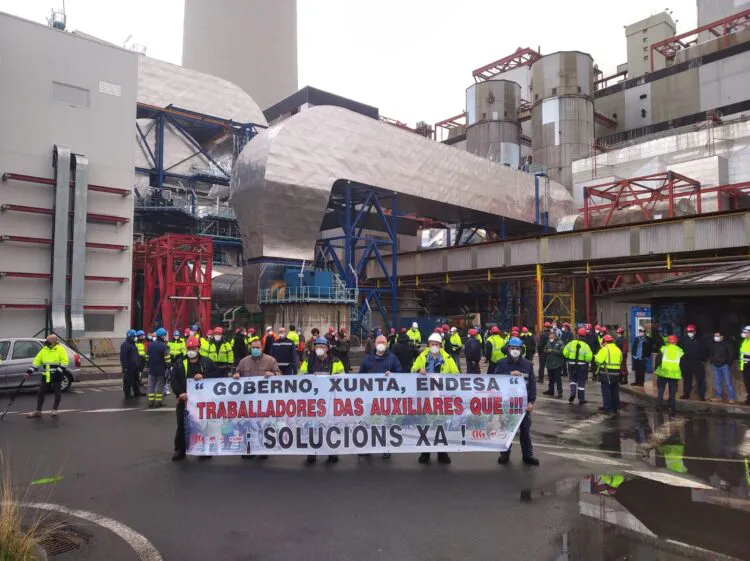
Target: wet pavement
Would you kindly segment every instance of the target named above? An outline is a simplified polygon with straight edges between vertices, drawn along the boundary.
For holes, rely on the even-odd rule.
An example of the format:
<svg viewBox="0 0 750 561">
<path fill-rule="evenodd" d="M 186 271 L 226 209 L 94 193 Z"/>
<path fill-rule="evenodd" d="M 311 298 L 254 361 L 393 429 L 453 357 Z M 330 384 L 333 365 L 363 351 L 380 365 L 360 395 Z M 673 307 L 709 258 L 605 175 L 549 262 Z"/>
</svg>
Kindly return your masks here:
<svg viewBox="0 0 750 561">
<path fill-rule="evenodd" d="M 51 503 L 104 516 L 128 528 L 147 540 L 161 557 L 144 557 L 116 533 L 71 515 L 71 521 L 90 531 L 86 547 L 50 559 L 135 559 L 370 560 L 536 559 L 549 560 L 613 560 L 750 559 L 750 421 L 729 417 L 683 415 L 673 418 L 637 403 L 626 403 L 619 418 L 599 413 L 597 388 L 589 387 L 589 404 L 584 407 L 542 396 L 531 419 L 535 450 L 543 465 L 536 469 L 522 465 L 516 444 L 510 466 L 497 466 L 493 453 L 454 454 L 451 466 L 419 465 L 413 455 L 396 455 L 389 461 L 343 456 L 339 465 L 304 467 L 301 457 L 271 458 L 266 462 L 228 458 L 170 463 L 174 411 L 150 411 L 142 405 L 125 405 L 116 387 L 86 387 L 64 396 L 60 418 L 32 421 L 11 413 L 0 426 L 0 447 L 8 460 L 18 489 L 29 490 L 24 500 Z M 13 411 L 31 406 L 33 395 L 22 395 Z M 33 479 L 63 476 L 48 484 L 28 486 Z"/>
</svg>

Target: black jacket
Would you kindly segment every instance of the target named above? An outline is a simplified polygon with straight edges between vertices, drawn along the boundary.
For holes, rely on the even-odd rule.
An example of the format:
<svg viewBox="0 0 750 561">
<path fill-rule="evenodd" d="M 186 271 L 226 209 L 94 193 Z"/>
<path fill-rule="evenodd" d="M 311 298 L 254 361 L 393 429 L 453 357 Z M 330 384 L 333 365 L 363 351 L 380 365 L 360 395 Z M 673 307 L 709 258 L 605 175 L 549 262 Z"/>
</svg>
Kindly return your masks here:
<svg viewBox="0 0 750 561">
<path fill-rule="evenodd" d="M 549 340 L 549 331 L 546 330 L 541 333 L 540 334 L 538 343 L 537 348 L 541 359 L 542 354 Z"/>
<path fill-rule="evenodd" d="M 654 347 L 652 339 L 648 336 L 644 336 L 641 360 L 648 360 L 648 359 L 654 351 Z M 630 356 L 636 361 L 636 353 L 638 349 L 638 336 L 633 341 L 630 350 Z"/>
<path fill-rule="evenodd" d="M 299 362 L 299 357 L 294 342 L 288 338 L 278 338 L 272 345 L 270 355 L 278 362 L 280 367 L 283 368 L 290 366 L 297 366 Z"/>
<path fill-rule="evenodd" d="M 122 343 L 120 351 L 120 360 L 122 371 L 131 371 L 139 369 L 139 356 L 134 339 L 128 338 Z"/>
<path fill-rule="evenodd" d="M 478 363 L 482 358 L 482 346 L 476 338 L 472 337 L 468 337 L 465 344 L 465 349 L 464 349 L 466 360 L 477 361 Z"/>
<path fill-rule="evenodd" d="M 188 359 L 178 360 L 173 363 L 173 373 L 170 379 L 170 385 L 173 392 L 177 396 L 187 391 L 187 376 L 193 377 L 196 374 L 200 373 L 206 378 L 214 378 L 221 377 L 221 371 L 217 369 L 213 361 L 206 357 L 200 357 L 196 363 L 191 363 Z M 185 371 L 185 364 L 187 361 L 188 371 Z"/>
<path fill-rule="evenodd" d="M 149 366 L 149 375 L 162 376 L 166 373 L 169 351 L 167 344 L 162 339 L 158 339 L 149 344 L 147 350 L 147 354 Z"/>
<path fill-rule="evenodd" d="M 708 356 L 708 348 L 704 341 L 702 340 L 696 335 L 696 337 L 692 339 L 686 336 L 680 341 L 680 346 L 685 353 L 683 360 L 692 361 L 698 361 L 703 362 L 707 360 Z"/>
<path fill-rule="evenodd" d="M 523 357 L 516 359 L 510 357 L 506 357 L 498 362 L 497 366 L 494 373 L 497 374 L 509 375 L 512 371 L 520 371 L 524 376 L 527 387 L 528 403 L 534 403 L 536 399 L 536 378 L 534 374 L 534 370 L 533 363 Z"/>
<path fill-rule="evenodd" d="M 411 372 L 411 368 L 418 353 L 417 349 L 413 345 L 405 334 L 400 334 L 395 345 L 393 347 L 392 352 L 396 357 L 401 365 L 404 372 Z"/>
<path fill-rule="evenodd" d="M 532 333 L 528 335 L 520 337 L 524 345 L 526 350 L 525 355 L 526 360 L 532 360 L 536 350 L 536 341 Z"/>
<path fill-rule="evenodd" d="M 736 357 L 735 351 L 733 345 L 725 340 L 720 342 L 712 341 L 710 349 L 710 357 L 709 359 L 712 365 L 716 366 L 731 365 Z"/>
<path fill-rule="evenodd" d="M 233 346 L 234 362 L 236 366 L 241 359 L 248 355 L 248 351 L 247 346 L 245 343 L 245 339 L 240 332 L 234 335 Z"/>
<path fill-rule="evenodd" d="M 592 331 L 592 333 L 587 335 L 582 339 L 586 342 L 591 349 L 593 355 L 597 354 L 600 348 L 600 344 L 596 333 Z"/>
</svg>

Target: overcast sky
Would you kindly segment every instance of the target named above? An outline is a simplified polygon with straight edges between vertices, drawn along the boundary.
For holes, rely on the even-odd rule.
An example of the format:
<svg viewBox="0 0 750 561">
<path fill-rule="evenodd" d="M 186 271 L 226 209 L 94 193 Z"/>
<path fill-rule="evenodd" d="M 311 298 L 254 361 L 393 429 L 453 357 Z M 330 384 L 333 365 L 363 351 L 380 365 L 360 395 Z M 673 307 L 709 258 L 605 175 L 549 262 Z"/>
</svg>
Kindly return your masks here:
<svg viewBox="0 0 750 561">
<path fill-rule="evenodd" d="M 432 123 L 464 111 L 466 87 L 473 83 L 472 70 L 511 53 L 518 47 L 541 48 L 542 54 L 563 50 L 578 50 L 590 53 L 605 73 L 612 73 L 618 64 L 626 61 L 624 26 L 670 8 L 680 33 L 696 28 L 696 0 L 529 0 L 523 1 L 497 0 L 298 0 L 299 85 L 310 85 L 378 107 L 383 115 L 413 124 L 420 119 Z M 183 0 L 66 0 L 69 27 L 121 45 L 128 39 L 147 46 L 147 54 L 173 63 L 181 63 Z M 0 10 L 43 23 L 53 7 L 62 7 L 62 0 L 0 0 Z"/>
</svg>

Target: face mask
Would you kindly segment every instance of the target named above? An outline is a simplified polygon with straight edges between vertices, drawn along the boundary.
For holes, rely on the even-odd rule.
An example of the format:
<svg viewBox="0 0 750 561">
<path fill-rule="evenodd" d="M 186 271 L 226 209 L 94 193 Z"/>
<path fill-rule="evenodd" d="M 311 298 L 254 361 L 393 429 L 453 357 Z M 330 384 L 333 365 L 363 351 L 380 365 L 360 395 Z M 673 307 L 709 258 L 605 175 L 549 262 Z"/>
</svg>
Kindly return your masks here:
<svg viewBox="0 0 750 561">
<path fill-rule="evenodd" d="M 386 349 L 386 345 L 381 343 L 382 344 L 377 344 L 376 347 L 377 352 L 383 353 Z"/>
<path fill-rule="evenodd" d="M 601 332 L 599 330 L 595 330 L 595 333 L 598 334 Z"/>
<path fill-rule="evenodd" d="M 714 341 L 717 342 L 721 342 L 722 338 L 720 337 L 714 337 Z"/>
<path fill-rule="evenodd" d="M 550 337 L 549 340 L 549 342 L 554 342 L 555 340 L 555 338 L 554 337 Z"/>
<path fill-rule="evenodd" d="M 327 353 L 328 352 L 324 349 L 320 348 L 316 349 L 315 350 L 316 355 L 320 358 L 323 358 Z"/>
<path fill-rule="evenodd" d="M 179 336 L 177 336 L 173 339 L 176 341 L 180 341 L 181 337 Z"/>
<path fill-rule="evenodd" d="M 518 349 L 511 349 L 510 352 L 510 356 L 514 358 L 516 358 L 520 357 L 521 351 Z"/>
<path fill-rule="evenodd" d="M 587 335 L 590 335 L 591 334 L 591 330 L 586 330 Z"/>
<path fill-rule="evenodd" d="M 190 331 L 189 336 L 191 336 L 191 337 L 196 335 L 196 332 L 194 331 Z"/>
<path fill-rule="evenodd" d="M 440 350 L 440 347 L 438 346 L 430 346 L 430 352 L 433 354 L 438 354 Z"/>
<path fill-rule="evenodd" d="M 742 338 L 750 338 L 750 333 L 744 332 L 742 334 Z"/>
<path fill-rule="evenodd" d="M 562 330 L 563 332 L 567 332 L 567 328 L 565 327 L 563 327 Z"/>
<path fill-rule="evenodd" d="M 693 332 L 688 332 L 687 334 L 690 339 L 691 337 L 691 339 L 695 337 L 695 333 Z"/>
<path fill-rule="evenodd" d="M 260 348 L 252 348 L 251 351 L 251 356 L 256 358 L 260 357 L 262 353 Z"/>
<path fill-rule="evenodd" d="M 192 359 L 197 357 L 198 356 L 198 352 L 194 350 L 191 350 L 187 351 L 187 356 Z"/>
<path fill-rule="evenodd" d="M 217 342 L 221 341 L 221 338 L 223 338 L 219 335 L 215 335 L 214 338 L 215 341 Z"/>
<path fill-rule="evenodd" d="M 52 347 L 54 346 L 54 343 L 50 342 L 46 342 L 46 346 L 51 348 Z"/>
<path fill-rule="evenodd" d="M 279 338 L 282 339 L 282 340 L 287 338 L 287 337 L 286 333 L 282 333 L 284 334 L 279 334 Z"/>
<path fill-rule="evenodd" d="M 645 336 L 644 335 L 644 332 L 638 332 L 638 336 L 641 337 Z"/>
</svg>

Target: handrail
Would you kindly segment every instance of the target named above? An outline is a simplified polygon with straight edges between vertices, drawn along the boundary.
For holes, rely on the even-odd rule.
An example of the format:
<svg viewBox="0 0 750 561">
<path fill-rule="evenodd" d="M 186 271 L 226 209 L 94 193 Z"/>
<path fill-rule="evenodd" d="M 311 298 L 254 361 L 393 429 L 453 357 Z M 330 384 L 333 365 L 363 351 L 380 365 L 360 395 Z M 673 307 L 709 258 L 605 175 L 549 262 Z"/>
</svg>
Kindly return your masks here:
<svg viewBox="0 0 750 561">
<path fill-rule="evenodd" d="M 305 286 L 301 287 L 291 287 L 272 289 L 260 289 L 258 293 L 258 298 L 259 304 L 291 303 L 304 302 L 326 302 L 349 303 L 356 303 L 358 299 L 359 293 L 358 289 L 354 288 L 328 287 L 314 286 Z"/>
</svg>

